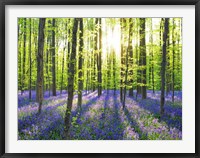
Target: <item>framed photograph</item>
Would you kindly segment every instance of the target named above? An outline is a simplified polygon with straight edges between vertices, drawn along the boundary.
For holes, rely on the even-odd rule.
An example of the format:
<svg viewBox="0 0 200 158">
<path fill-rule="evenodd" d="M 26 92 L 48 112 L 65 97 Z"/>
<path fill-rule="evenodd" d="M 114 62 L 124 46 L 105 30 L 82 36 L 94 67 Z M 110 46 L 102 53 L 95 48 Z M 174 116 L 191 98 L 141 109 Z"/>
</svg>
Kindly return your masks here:
<svg viewBox="0 0 200 158">
<path fill-rule="evenodd" d="M 200 6 L 199 0 L 176 0 L 162 1 L 154 0 L 96 1 L 87 0 L 81 1 L 77 0 L 49 1 L 44 0 L 38 1 L 19 0 L 9 1 L 0 1 L 1 18 L 0 20 L 1 78 L 0 135 L 0 156 L 5 157 L 113 157 L 193 157 L 199 158 L 200 127 L 198 90 L 199 68 Z"/>
</svg>

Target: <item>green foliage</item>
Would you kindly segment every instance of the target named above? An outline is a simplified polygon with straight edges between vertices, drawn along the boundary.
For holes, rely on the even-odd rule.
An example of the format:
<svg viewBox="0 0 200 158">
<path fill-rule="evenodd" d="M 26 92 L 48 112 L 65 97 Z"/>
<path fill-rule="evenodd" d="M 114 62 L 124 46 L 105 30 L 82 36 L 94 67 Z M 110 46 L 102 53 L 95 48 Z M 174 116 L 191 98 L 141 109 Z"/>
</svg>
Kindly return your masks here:
<svg viewBox="0 0 200 158">
<path fill-rule="evenodd" d="M 160 34 L 163 30 L 161 26 L 161 18 L 146 18 L 145 36 L 146 44 L 144 47 L 140 47 L 140 39 L 142 36 L 139 32 L 143 21 L 138 18 L 128 19 L 130 18 L 101 18 L 102 24 L 95 23 L 96 18 L 83 18 L 83 52 L 78 52 L 80 38 L 78 33 L 77 48 L 77 58 L 73 60 L 69 60 L 73 43 L 71 43 L 73 23 L 74 19 L 72 18 L 55 18 L 56 26 L 52 28 L 52 18 L 46 18 L 45 34 L 44 57 L 44 85 L 48 86 L 46 88 L 51 90 L 52 82 L 52 64 L 51 41 L 52 35 L 51 31 L 55 29 L 56 37 L 56 84 L 57 90 L 61 89 L 67 89 L 68 81 L 68 76 L 75 75 L 75 80 L 74 89 L 77 90 L 77 82 L 81 80 L 83 81 L 83 90 L 88 90 L 94 86 L 102 85 L 103 89 L 109 88 L 110 89 L 123 87 L 127 86 L 128 89 L 138 86 L 146 86 L 150 89 L 160 90 L 161 82 L 161 73 L 160 75 L 162 56 L 162 38 Z M 167 72 L 171 77 L 173 72 L 175 73 L 174 82 L 174 90 L 182 90 L 182 45 L 181 18 L 170 18 L 169 27 L 169 45 L 167 49 L 168 53 L 167 55 L 168 61 Z M 18 89 L 29 90 L 29 52 L 23 57 L 23 50 L 29 51 L 28 45 L 30 21 L 26 19 L 26 30 L 24 30 L 24 19 L 19 17 L 18 22 Z M 36 81 L 37 79 L 37 69 L 36 65 L 38 38 L 38 30 L 39 18 L 31 18 L 31 45 L 32 67 L 32 75 L 31 77 L 32 89 L 35 89 L 37 85 Z M 127 83 L 125 86 L 125 77 L 126 63 L 120 63 L 125 57 L 127 50 L 132 50 L 133 58 L 129 57 Z M 98 72 L 97 65 L 97 56 L 101 52 L 102 55 L 101 66 L 102 84 L 97 82 L 97 76 Z M 140 52 L 142 49 L 146 51 L 146 66 L 139 65 Z M 138 79 L 142 79 L 143 77 L 139 71 L 141 71 L 146 69 L 146 84 L 138 82 Z M 78 58 L 80 54 L 83 56 L 83 68 L 78 70 Z M 132 49 L 127 49 L 129 29 L 132 31 L 131 38 L 131 43 Z M 75 74 L 69 71 L 68 64 L 72 63 L 76 64 Z M 26 47 L 23 49 L 23 36 L 25 32 L 27 35 Z M 102 31 L 102 46 L 100 49 L 99 32 L 100 28 Z M 25 68 L 26 72 L 24 75 L 22 70 L 24 57 L 26 59 Z M 123 55 L 122 57 L 121 47 L 117 48 L 117 46 L 123 44 Z M 78 78 L 79 71 L 83 73 L 82 78 Z M 168 82 L 172 85 L 172 76 Z M 22 84 L 23 80 L 22 76 L 24 76 L 24 85 Z M 119 40 L 115 42 L 115 38 L 119 38 Z M 95 44 L 97 44 L 97 50 L 95 50 Z M 64 65 L 62 65 L 64 56 Z M 173 55 L 174 57 L 174 66 L 173 63 Z M 129 28 L 131 24 L 133 28 Z M 152 80 L 152 72 L 154 76 Z M 132 84 L 128 82 L 132 80 Z M 94 40 L 97 36 L 97 41 Z M 119 37 L 122 36 L 123 40 Z M 130 63 L 131 60 L 134 63 Z M 120 83 L 121 79 L 123 83 Z M 78 31 L 80 34 L 80 29 Z"/>
</svg>

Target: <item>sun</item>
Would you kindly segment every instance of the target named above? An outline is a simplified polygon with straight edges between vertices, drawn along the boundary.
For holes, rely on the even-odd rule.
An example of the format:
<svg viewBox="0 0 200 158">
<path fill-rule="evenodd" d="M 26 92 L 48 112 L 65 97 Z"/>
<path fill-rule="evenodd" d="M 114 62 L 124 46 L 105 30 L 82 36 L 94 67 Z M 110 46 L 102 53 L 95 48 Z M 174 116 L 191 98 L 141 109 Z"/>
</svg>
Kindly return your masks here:
<svg viewBox="0 0 200 158">
<path fill-rule="evenodd" d="M 103 42 L 102 55 L 103 59 L 105 59 L 108 53 L 110 53 L 113 48 L 117 57 L 120 57 L 121 43 L 120 45 L 121 41 L 121 35 L 120 24 L 119 22 L 115 24 L 113 28 L 109 25 L 107 24 L 106 19 L 107 18 L 102 18 L 102 44 Z"/>
</svg>

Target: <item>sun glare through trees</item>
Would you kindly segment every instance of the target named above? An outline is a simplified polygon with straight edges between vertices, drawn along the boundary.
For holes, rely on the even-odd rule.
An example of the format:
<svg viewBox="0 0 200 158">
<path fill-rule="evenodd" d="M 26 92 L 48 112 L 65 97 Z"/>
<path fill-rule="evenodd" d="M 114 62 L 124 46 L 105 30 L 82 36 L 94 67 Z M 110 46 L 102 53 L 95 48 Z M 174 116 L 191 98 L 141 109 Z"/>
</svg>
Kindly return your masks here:
<svg viewBox="0 0 200 158">
<path fill-rule="evenodd" d="M 18 21 L 18 132 L 18 140 L 178 140 L 182 139 L 182 18 L 19 18 Z"/>
</svg>

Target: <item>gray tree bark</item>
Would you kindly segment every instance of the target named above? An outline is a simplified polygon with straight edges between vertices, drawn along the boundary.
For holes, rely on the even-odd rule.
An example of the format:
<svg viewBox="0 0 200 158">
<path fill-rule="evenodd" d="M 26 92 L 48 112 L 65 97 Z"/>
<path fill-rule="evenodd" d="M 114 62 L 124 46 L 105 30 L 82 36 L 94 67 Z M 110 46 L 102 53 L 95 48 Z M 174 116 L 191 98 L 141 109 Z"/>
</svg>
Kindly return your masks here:
<svg viewBox="0 0 200 158">
<path fill-rule="evenodd" d="M 165 96 L 165 79 L 166 63 L 166 58 L 167 48 L 168 44 L 167 46 L 167 41 L 169 30 L 169 18 L 166 18 L 164 21 L 164 25 L 163 40 L 162 55 L 161 73 L 161 92 L 160 107 L 160 114 L 163 115 L 164 113 Z"/>
<path fill-rule="evenodd" d="M 83 63 L 83 20 L 84 19 L 80 18 L 80 34 L 79 39 L 80 39 L 79 43 L 80 42 L 79 48 L 79 52 L 78 67 L 78 106 L 81 107 L 82 103 L 82 98 L 83 82 L 83 67 L 82 69 Z"/>
<path fill-rule="evenodd" d="M 31 51 L 31 18 L 29 18 L 29 32 L 30 30 L 29 35 L 29 70 L 30 68 L 29 73 L 29 98 L 31 101 L 31 96 L 32 96 L 31 92 L 32 86 L 31 87 L 32 79 L 32 64 L 31 66 L 32 61 L 30 60 L 32 60 Z"/>
<path fill-rule="evenodd" d="M 26 60 L 26 18 L 24 18 L 24 26 L 23 30 L 24 28 L 23 42 L 23 63 L 22 72 L 23 70 L 22 75 L 22 87 L 21 94 L 23 94 L 25 85 L 25 77 L 26 79 L 25 75 L 26 77 L 25 72 L 26 64 L 25 66 Z"/>
<path fill-rule="evenodd" d="M 51 42 L 52 46 L 51 44 L 52 58 L 52 73 L 53 81 L 52 90 L 53 96 L 56 96 L 56 73 L 55 64 L 56 66 L 55 62 L 56 64 L 55 57 L 56 55 L 55 50 L 55 19 L 52 19 L 52 28 L 53 26 L 52 35 L 52 44 Z"/>
<path fill-rule="evenodd" d="M 146 99 L 147 94 L 146 89 L 146 49 L 145 34 L 145 18 L 140 18 L 140 53 L 141 57 L 142 69 L 141 73 L 142 77 L 141 82 L 142 80 L 142 99 Z"/>
<path fill-rule="evenodd" d="M 99 50 L 97 56 L 97 62 L 98 76 L 98 96 L 100 97 L 102 93 L 102 35 L 101 22 L 101 18 L 99 18 L 99 26 L 100 24 L 99 29 Z"/>
<path fill-rule="evenodd" d="M 75 18 L 74 21 L 72 35 L 72 51 L 70 55 L 69 65 L 68 74 L 68 92 L 67 107 L 65 115 L 65 138 L 68 139 L 70 138 L 69 133 L 70 126 L 71 122 L 70 118 L 71 116 L 71 112 L 73 100 L 74 86 L 74 77 L 75 73 L 76 59 L 76 52 L 77 40 L 77 36 L 78 20 L 79 22 L 78 18 Z"/>
<path fill-rule="evenodd" d="M 39 106 L 38 112 L 41 113 L 43 97 L 43 59 L 44 43 L 44 34 L 45 22 L 45 18 L 40 18 L 39 21 L 39 25 L 38 42 L 38 46 L 37 63 L 37 94 L 38 98 Z"/>
</svg>

